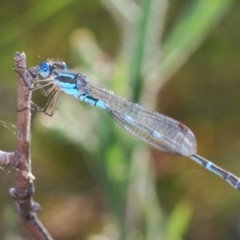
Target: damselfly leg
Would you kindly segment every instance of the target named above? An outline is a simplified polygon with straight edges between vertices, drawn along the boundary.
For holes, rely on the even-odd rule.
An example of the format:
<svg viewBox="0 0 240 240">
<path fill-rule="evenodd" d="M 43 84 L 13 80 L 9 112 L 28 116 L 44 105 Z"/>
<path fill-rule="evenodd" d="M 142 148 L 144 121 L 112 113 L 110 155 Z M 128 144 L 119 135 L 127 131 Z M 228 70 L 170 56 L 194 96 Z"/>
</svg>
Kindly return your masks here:
<svg viewBox="0 0 240 240">
<path fill-rule="evenodd" d="M 44 107 L 41 107 L 32 101 L 31 102 L 31 108 L 30 110 L 39 112 L 43 112 L 49 116 L 52 116 L 54 112 L 55 107 L 59 92 L 58 88 L 54 84 L 52 79 L 35 79 L 31 87 L 29 87 L 30 92 L 31 91 L 40 90 L 42 94 L 46 97 L 50 94 L 51 94 L 48 101 L 47 102 Z M 17 109 L 18 113 L 19 112 L 23 111 L 30 108 L 26 107 L 22 109 Z M 45 88 L 48 87 L 50 88 Z"/>
<path fill-rule="evenodd" d="M 45 106 L 43 107 L 38 106 L 38 105 L 33 102 L 31 102 L 32 110 L 35 111 L 39 112 L 43 112 L 49 116 L 52 116 L 54 113 L 54 109 L 55 111 L 56 104 L 60 91 L 55 85 L 54 88 L 50 88 L 53 90 L 49 92 L 48 91 L 47 95 L 51 92 L 52 92 L 51 96 L 49 98 Z"/>
</svg>

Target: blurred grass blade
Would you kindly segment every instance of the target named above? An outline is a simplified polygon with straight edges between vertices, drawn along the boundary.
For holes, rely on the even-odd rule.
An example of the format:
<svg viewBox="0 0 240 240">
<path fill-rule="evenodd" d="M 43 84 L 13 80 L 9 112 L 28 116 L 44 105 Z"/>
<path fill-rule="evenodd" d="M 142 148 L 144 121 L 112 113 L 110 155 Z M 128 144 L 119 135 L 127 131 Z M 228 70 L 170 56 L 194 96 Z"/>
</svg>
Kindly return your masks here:
<svg viewBox="0 0 240 240">
<path fill-rule="evenodd" d="M 151 71 L 150 66 L 151 66 L 157 62 L 160 50 L 160 44 L 162 36 L 162 34 L 165 24 L 165 17 L 167 12 L 168 4 L 168 0 L 153 0 L 151 6 L 151 13 L 149 17 L 144 46 L 144 56 L 143 63 L 141 68 L 141 72 L 144 73 L 144 79 L 146 78 L 145 75 L 149 76 L 149 71 Z"/>
<path fill-rule="evenodd" d="M 51 17 L 56 13 L 64 8 L 69 4 L 75 0 L 65 0 L 53 1 L 43 0 L 45 1 L 40 1 L 36 4 L 30 9 L 25 12 L 20 16 L 17 17 L 11 21 L 3 25 L 0 29 L 1 33 L 0 44 L 0 48 L 9 43 L 15 40 L 19 37 L 25 34 L 31 29 L 41 22 L 45 21 L 47 18 Z"/>
<path fill-rule="evenodd" d="M 174 240 L 181 240 L 186 232 L 189 225 L 190 218 L 192 215 L 192 208 L 189 203 L 183 202 L 179 202 L 181 203 L 178 203 L 170 217 L 166 226 L 165 239 Z"/>
<path fill-rule="evenodd" d="M 150 161 L 148 161 L 149 157 L 149 152 L 143 148 L 139 148 L 134 151 L 133 160 L 131 166 L 131 176 L 129 190 L 127 217 L 128 219 L 127 224 L 131 226 L 132 225 L 136 224 L 136 219 L 140 219 L 142 215 L 144 219 L 145 237 L 144 239 L 149 240 L 154 240 L 163 239 L 163 231 L 162 227 L 163 223 L 163 214 L 159 202 L 156 190 L 153 171 Z M 135 216 L 134 218 L 131 216 Z"/>
<path fill-rule="evenodd" d="M 172 30 L 163 45 L 161 59 L 160 64 L 163 76 L 166 79 L 170 78 L 172 74 L 184 64 L 188 58 L 192 53 L 201 43 L 205 38 L 210 31 L 219 21 L 231 6 L 232 0 L 199 0 L 191 2 L 193 3 L 184 14 Z"/>
<path fill-rule="evenodd" d="M 101 1 L 104 5 L 115 18 L 121 26 L 125 25 L 126 24 L 135 24 L 141 11 L 139 7 L 134 1 L 126 0 L 120 0 L 122 1 L 116 0 L 101 0 Z"/>
<path fill-rule="evenodd" d="M 138 102 L 141 92 L 144 77 L 142 73 L 142 70 L 145 64 L 145 56 L 149 56 L 149 52 L 152 52 L 152 47 L 153 49 L 155 44 L 161 37 L 161 31 L 164 21 L 164 14 L 159 14 L 159 12 L 162 8 L 165 12 L 166 1 L 146 0 L 142 0 L 141 2 L 142 16 L 136 27 L 137 29 L 137 33 L 133 45 L 134 48 L 131 66 L 130 80 L 132 89 L 134 89 L 134 95 L 132 99 L 134 102 Z M 157 18 L 158 23 L 153 24 L 153 21 L 156 21 Z M 150 45 L 154 43 L 151 47 Z M 151 27 L 154 26 L 154 28 Z"/>
<path fill-rule="evenodd" d="M 149 19 L 151 14 L 150 9 L 151 11 L 151 4 L 153 0 L 142 0 L 141 2 L 142 14 L 141 19 L 138 24 L 138 29 L 137 34 L 135 39 L 136 41 L 135 46 L 133 45 L 134 46 L 133 57 L 131 65 L 132 65 L 130 73 L 130 78 L 131 88 L 134 89 L 132 100 L 135 102 L 138 102 L 140 95 L 140 94 L 142 87 L 143 78 L 141 74 L 141 69 L 143 61 L 144 56 L 144 52 L 145 40 L 148 24 Z"/>
</svg>

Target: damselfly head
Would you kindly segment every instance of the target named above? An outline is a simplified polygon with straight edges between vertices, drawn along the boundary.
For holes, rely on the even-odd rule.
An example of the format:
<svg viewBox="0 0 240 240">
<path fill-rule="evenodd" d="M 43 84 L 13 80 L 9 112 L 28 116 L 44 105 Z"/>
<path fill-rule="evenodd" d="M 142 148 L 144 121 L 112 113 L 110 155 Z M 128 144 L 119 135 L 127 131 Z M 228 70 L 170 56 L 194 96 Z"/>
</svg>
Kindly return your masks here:
<svg viewBox="0 0 240 240">
<path fill-rule="evenodd" d="M 41 77 L 45 79 L 46 78 L 47 78 L 51 75 L 53 70 L 63 70 L 61 71 L 67 70 L 67 66 L 65 62 L 61 61 L 61 62 L 46 61 L 42 63 L 41 63 L 39 67 L 39 73 Z"/>
</svg>

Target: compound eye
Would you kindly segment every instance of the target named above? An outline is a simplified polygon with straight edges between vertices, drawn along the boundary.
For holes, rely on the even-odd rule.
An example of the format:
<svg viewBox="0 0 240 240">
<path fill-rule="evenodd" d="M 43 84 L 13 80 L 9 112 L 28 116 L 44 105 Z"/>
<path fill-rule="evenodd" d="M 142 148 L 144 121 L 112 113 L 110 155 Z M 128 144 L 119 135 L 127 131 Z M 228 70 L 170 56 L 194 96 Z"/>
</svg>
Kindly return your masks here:
<svg viewBox="0 0 240 240">
<path fill-rule="evenodd" d="M 65 62 L 62 62 L 62 64 L 63 70 L 67 70 L 67 66 Z"/>
<path fill-rule="evenodd" d="M 50 64 L 47 62 L 43 62 L 39 67 L 39 74 L 40 74 L 42 78 L 46 78 L 50 76 L 52 72 L 52 68 Z"/>
<path fill-rule="evenodd" d="M 65 62 L 55 62 L 53 65 L 56 70 L 60 70 L 64 71 L 67 70 L 67 66 Z"/>
</svg>

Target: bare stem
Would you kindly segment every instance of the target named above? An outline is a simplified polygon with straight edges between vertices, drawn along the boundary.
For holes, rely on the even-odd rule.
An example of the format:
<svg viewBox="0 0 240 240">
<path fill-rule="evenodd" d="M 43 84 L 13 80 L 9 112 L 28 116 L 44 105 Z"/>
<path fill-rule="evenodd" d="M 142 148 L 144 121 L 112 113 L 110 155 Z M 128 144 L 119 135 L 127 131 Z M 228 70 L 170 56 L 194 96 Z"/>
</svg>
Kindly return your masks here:
<svg viewBox="0 0 240 240">
<path fill-rule="evenodd" d="M 17 107 L 18 111 L 17 126 L 17 151 L 14 153 L 10 153 L 0 152 L 0 164 L 2 159 L 3 163 L 4 162 L 14 166 L 19 170 L 16 174 L 15 187 L 10 189 L 10 195 L 15 199 L 17 210 L 23 223 L 25 224 L 34 237 L 38 240 L 52 240 L 52 238 L 37 217 L 36 212 L 40 211 L 40 206 L 32 200 L 32 195 L 34 191 L 33 179 L 33 175 L 31 173 L 30 141 L 31 105 L 31 93 L 30 88 L 33 78 L 32 72 L 26 68 L 26 57 L 24 53 L 19 53 L 17 52 L 14 57 L 15 65 L 15 69 L 14 69 L 17 73 Z"/>
</svg>

